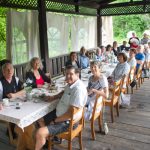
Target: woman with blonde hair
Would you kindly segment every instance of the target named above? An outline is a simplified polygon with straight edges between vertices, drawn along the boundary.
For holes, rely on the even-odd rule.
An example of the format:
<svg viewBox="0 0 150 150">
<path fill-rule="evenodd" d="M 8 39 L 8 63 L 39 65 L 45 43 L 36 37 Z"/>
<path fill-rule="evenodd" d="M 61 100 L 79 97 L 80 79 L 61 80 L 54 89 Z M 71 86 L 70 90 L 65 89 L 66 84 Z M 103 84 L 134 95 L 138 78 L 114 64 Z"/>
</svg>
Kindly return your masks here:
<svg viewBox="0 0 150 150">
<path fill-rule="evenodd" d="M 43 71 L 43 66 L 41 61 L 40 58 L 36 57 L 33 57 L 30 61 L 28 65 L 28 66 L 26 74 L 26 80 L 30 80 L 30 82 L 33 88 L 39 87 L 37 88 L 43 87 L 44 83 L 45 82 L 50 83 L 51 81 L 50 77 L 47 77 Z"/>
</svg>

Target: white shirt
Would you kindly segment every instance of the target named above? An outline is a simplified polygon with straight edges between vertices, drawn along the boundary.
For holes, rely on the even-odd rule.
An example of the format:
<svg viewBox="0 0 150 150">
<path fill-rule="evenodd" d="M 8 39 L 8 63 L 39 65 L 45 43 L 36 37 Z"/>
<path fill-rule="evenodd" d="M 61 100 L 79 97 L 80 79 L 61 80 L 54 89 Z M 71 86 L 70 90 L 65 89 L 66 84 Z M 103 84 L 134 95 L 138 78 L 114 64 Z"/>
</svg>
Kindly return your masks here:
<svg viewBox="0 0 150 150">
<path fill-rule="evenodd" d="M 130 67 L 128 63 L 126 62 L 122 63 L 118 63 L 111 76 L 112 76 L 114 81 L 117 81 L 121 79 L 124 75 L 128 75 L 130 71 Z"/>
<path fill-rule="evenodd" d="M 135 67 L 137 62 L 136 61 L 135 57 L 133 57 L 128 63 L 130 66 L 130 68 Z"/>
<path fill-rule="evenodd" d="M 81 80 L 78 80 L 73 84 L 71 86 L 67 85 L 64 91 L 64 93 L 56 108 L 56 113 L 57 117 L 58 117 L 64 114 L 65 113 L 66 113 L 70 106 L 74 106 L 80 108 L 84 107 L 86 103 L 87 99 L 87 90 L 85 86 Z"/>
</svg>

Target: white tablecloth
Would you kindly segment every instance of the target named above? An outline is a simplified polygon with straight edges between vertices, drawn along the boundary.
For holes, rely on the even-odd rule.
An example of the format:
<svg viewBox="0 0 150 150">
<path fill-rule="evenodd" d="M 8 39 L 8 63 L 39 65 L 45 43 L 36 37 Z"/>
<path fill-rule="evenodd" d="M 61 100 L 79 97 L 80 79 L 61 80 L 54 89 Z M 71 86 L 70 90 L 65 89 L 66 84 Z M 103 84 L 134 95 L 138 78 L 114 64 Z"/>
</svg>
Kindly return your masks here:
<svg viewBox="0 0 150 150">
<path fill-rule="evenodd" d="M 16 109 L 16 103 L 22 100 L 17 99 L 13 101 L 15 102 L 10 102 L 10 106 L 8 107 L 4 107 L 4 109 L 0 111 L 0 120 L 8 121 L 17 125 L 21 128 L 23 129 L 23 128 L 28 126 L 34 122 L 41 118 L 50 112 L 55 109 L 58 102 L 58 100 L 54 101 L 50 103 L 42 101 L 38 101 L 36 104 L 34 101 L 36 99 L 32 99 L 32 101 L 28 101 L 26 102 L 22 101 L 22 106 L 21 104 L 20 109 Z M 58 90 L 53 92 L 54 93 L 48 92 L 45 91 L 47 90 L 39 89 L 34 89 L 34 93 L 38 98 L 38 94 L 42 94 L 43 93 L 46 95 L 55 95 L 64 89 L 65 85 L 66 85 L 65 81 L 65 77 L 62 77 L 56 80 L 56 86 L 58 86 Z M 104 73 L 107 77 L 110 76 L 116 65 L 117 64 L 112 65 L 106 64 L 104 64 L 102 68 L 102 73 Z M 88 80 L 91 75 L 91 74 L 87 73 L 89 72 L 89 68 L 81 71 L 81 79 L 87 87 L 88 83 Z"/>
<path fill-rule="evenodd" d="M 0 120 L 8 121 L 9 122 L 14 123 L 19 126 L 19 127 L 23 129 L 23 128 L 28 126 L 34 122 L 41 118 L 50 112 L 55 109 L 58 102 L 58 100 L 57 100 L 50 103 L 42 101 L 38 101 L 38 103 L 32 102 L 34 101 L 20 102 L 23 104 L 20 107 L 20 109 L 16 109 L 16 102 L 10 102 L 10 106 L 6 107 L 4 107 L 4 109 L 0 111 Z"/>
</svg>

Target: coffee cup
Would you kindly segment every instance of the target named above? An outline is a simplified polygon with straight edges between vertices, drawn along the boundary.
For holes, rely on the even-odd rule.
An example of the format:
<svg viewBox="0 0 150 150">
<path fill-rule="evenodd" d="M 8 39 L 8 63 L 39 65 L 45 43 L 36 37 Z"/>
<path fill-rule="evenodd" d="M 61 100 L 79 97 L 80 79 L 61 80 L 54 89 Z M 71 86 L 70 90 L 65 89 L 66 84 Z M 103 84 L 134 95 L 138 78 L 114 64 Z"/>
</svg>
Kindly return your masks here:
<svg viewBox="0 0 150 150">
<path fill-rule="evenodd" d="M 8 98 L 4 98 L 3 101 L 3 105 L 5 106 L 9 106 L 9 99 Z"/>
</svg>

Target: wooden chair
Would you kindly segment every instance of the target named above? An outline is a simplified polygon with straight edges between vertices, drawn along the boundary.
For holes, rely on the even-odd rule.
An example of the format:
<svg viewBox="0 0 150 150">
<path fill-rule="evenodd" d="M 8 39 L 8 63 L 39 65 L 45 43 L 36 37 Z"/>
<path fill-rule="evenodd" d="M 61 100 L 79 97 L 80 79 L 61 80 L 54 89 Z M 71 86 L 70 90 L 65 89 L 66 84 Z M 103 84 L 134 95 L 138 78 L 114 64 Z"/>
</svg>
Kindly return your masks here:
<svg viewBox="0 0 150 150">
<path fill-rule="evenodd" d="M 142 65 L 141 65 L 138 70 L 136 76 L 137 84 L 136 85 L 136 89 L 139 89 L 137 88 L 141 86 L 141 82 L 142 70 Z"/>
<path fill-rule="evenodd" d="M 62 72 L 64 76 L 65 74 L 65 66 L 61 68 L 61 72 Z"/>
<path fill-rule="evenodd" d="M 6 127 L 8 131 L 9 141 L 10 144 L 16 146 L 17 144 L 17 139 L 15 139 L 14 140 L 12 131 L 11 127 L 11 123 L 1 120 L 0 119 L 0 124 L 4 124 Z"/>
<path fill-rule="evenodd" d="M 121 86 L 122 80 L 118 80 L 120 81 L 116 81 L 114 84 L 114 87 L 112 93 L 112 95 L 110 99 L 104 99 L 105 106 L 109 106 L 110 108 L 111 117 L 111 121 L 114 122 L 114 110 L 113 112 L 114 106 L 116 106 L 117 116 L 119 116 L 119 99 L 121 88 Z"/>
<path fill-rule="evenodd" d="M 128 73 L 128 75 L 124 75 L 122 79 L 121 80 L 121 85 L 120 90 L 122 93 L 126 93 L 128 85 L 129 75 Z"/>
<path fill-rule="evenodd" d="M 82 142 L 82 131 L 83 127 L 84 115 L 84 110 L 83 108 L 81 109 L 72 109 L 71 116 L 70 125 L 68 131 L 60 134 L 56 136 L 59 138 L 64 139 L 68 141 L 68 150 L 72 150 L 72 140 L 76 137 L 78 136 L 79 137 L 79 141 L 80 149 L 81 150 L 83 149 Z M 48 143 L 49 143 L 48 146 L 48 150 L 51 150 L 51 146 L 55 143 L 52 143 L 51 138 L 52 140 L 52 136 L 49 136 Z M 78 125 L 74 130 L 73 128 L 76 123 L 78 123 Z"/>
<path fill-rule="evenodd" d="M 95 140 L 95 136 L 94 123 L 97 118 L 98 120 L 100 133 L 102 130 L 102 120 L 103 110 L 102 112 L 103 106 L 103 101 L 102 96 L 97 95 L 96 98 L 93 109 L 92 114 L 92 116 L 90 120 L 91 122 L 91 131 L 92 139 Z"/>
<path fill-rule="evenodd" d="M 135 75 L 135 71 L 136 67 L 132 67 L 130 70 L 128 80 L 127 89 L 127 93 L 129 93 L 129 88 L 130 84 L 134 81 Z M 131 92 L 133 95 L 133 87 L 131 87 Z"/>
</svg>

